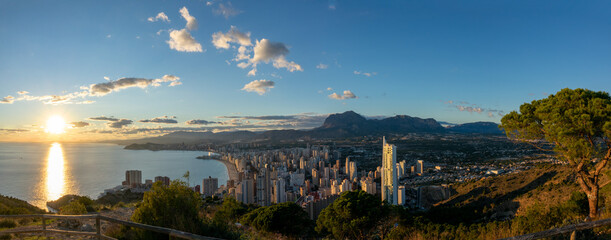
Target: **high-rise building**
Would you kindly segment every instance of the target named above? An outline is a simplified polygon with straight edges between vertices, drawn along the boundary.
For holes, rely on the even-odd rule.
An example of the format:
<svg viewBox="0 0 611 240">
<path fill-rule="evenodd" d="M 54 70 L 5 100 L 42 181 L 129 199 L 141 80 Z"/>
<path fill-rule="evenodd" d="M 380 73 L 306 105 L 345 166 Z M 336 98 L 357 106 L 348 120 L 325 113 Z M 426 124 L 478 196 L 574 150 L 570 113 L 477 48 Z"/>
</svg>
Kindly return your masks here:
<svg viewBox="0 0 611 240">
<path fill-rule="evenodd" d="M 418 169 L 416 169 L 418 174 L 424 174 L 424 161 L 422 160 L 417 160 L 417 163 L 416 168 Z"/>
<path fill-rule="evenodd" d="M 237 185 L 236 192 L 236 200 L 246 204 L 250 204 L 255 203 L 254 198 L 254 187 L 253 180 L 250 178 L 246 178 L 241 182 Z"/>
<path fill-rule="evenodd" d="M 352 161 L 349 164 L 349 174 L 350 180 L 355 180 L 357 177 L 357 167 L 356 162 Z"/>
<path fill-rule="evenodd" d="M 267 168 L 262 168 L 256 176 L 256 191 L 257 203 L 261 206 L 269 206 L 271 203 L 271 188 L 270 175 Z"/>
<path fill-rule="evenodd" d="M 386 201 L 391 204 L 397 205 L 398 201 L 398 183 L 396 167 L 396 146 L 391 144 L 386 143 L 385 137 L 383 137 L 383 147 L 382 172 L 381 190 L 382 192 L 382 201 Z"/>
<path fill-rule="evenodd" d="M 134 187 L 138 185 L 142 184 L 142 178 L 141 171 L 139 170 L 127 170 L 125 173 L 125 181 L 127 186 Z"/>
<path fill-rule="evenodd" d="M 162 185 L 168 186 L 170 184 L 170 180 L 169 177 L 165 176 L 157 176 L 154 178 L 154 182 L 161 182 Z"/>
<path fill-rule="evenodd" d="M 406 203 L 405 186 L 399 186 L 398 191 L 398 205 L 405 205 Z"/>
<path fill-rule="evenodd" d="M 367 193 L 375 195 L 376 193 L 376 185 L 372 178 L 366 178 L 368 179 L 363 179 L 360 181 L 361 185 L 361 189 Z"/>
<path fill-rule="evenodd" d="M 202 182 L 203 194 L 205 196 L 213 196 L 216 192 L 218 188 L 218 178 L 211 178 L 211 176 L 210 175 L 208 179 L 204 178 Z"/>
<path fill-rule="evenodd" d="M 349 170 L 350 171 L 349 167 L 350 163 L 350 158 L 349 156 L 347 157 L 346 158 L 344 171 L 344 175 L 345 173 L 348 177 L 350 174 Z"/>
<path fill-rule="evenodd" d="M 286 202 L 285 184 L 285 180 L 283 178 L 279 178 L 279 179 L 273 181 L 273 199 L 272 197 L 273 202 L 277 203 L 281 203 Z"/>
</svg>

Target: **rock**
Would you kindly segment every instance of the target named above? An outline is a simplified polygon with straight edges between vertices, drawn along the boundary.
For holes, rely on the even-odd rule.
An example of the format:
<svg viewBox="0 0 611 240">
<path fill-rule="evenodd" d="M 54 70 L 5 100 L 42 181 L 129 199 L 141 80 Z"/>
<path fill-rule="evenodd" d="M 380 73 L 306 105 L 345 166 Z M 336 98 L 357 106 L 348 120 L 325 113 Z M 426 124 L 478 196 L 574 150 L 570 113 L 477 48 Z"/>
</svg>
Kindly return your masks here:
<svg viewBox="0 0 611 240">
<path fill-rule="evenodd" d="M 91 232 L 95 231 L 94 230 L 94 227 L 89 224 L 84 224 L 80 227 L 80 231 Z"/>
</svg>

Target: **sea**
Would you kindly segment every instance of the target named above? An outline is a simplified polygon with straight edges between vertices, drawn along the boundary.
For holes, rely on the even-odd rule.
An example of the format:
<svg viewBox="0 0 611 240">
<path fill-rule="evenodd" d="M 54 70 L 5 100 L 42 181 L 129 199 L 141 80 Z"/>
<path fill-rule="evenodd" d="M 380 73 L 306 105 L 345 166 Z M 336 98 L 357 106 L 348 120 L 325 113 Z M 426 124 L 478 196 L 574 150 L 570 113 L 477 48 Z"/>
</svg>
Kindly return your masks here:
<svg viewBox="0 0 611 240">
<path fill-rule="evenodd" d="M 183 176 L 188 170 L 190 174 L 189 181 L 190 186 L 201 185 L 203 178 L 213 177 L 218 179 L 219 185 L 225 184 L 229 178 L 226 166 L 221 162 L 214 160 L 206 160 L 196 159 L 197 156 L 205 155 L 209 152 L 197 151 L 169 151 L 125 150 L 121 145 L 98 143 L 0 143 L 0 194 L 21 199 L 43 209 L 47 209 L 45 202 L 55 200 L 67 194 L 72 194 L 88 196 L 95 200 L 104 190 L 120 185 L 125 179 L 125 170 L 142 170 L 142 181 L 149 179 L 153 180 L 157 176 L 168 176 L 171 180 L 180 179 L 187 181 Z"/>
</svg>

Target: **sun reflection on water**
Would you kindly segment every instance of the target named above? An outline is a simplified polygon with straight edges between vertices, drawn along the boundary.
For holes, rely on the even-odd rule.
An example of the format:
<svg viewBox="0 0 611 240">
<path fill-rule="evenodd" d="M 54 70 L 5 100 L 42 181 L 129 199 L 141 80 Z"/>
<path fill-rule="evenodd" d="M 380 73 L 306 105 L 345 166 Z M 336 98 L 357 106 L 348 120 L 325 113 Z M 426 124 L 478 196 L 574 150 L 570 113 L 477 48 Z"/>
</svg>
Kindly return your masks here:
<svg viewBox="0 0 611 240">
<path fill-rule="evenodd" d="M 52 143 L 47 159 L 46 172 L 46 197 L 47 201 L 55 200 L 59 198 L 64 194 L 65 182 L 65 167 L 63 151 L 61 144 L 57 143 Z"/>
</svg>

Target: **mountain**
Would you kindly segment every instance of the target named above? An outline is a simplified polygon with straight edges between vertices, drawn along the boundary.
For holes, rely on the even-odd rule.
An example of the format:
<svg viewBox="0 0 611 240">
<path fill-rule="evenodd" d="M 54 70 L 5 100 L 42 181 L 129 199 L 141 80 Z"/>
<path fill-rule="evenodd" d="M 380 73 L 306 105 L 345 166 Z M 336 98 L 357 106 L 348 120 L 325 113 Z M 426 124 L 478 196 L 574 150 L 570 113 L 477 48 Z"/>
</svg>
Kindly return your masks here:
<svg viewBox="0 0 611 240">
<path fill-rule="evenodd" d="M 499 125 L 498 123 L 490 122 L 476 122 L 472 123 L 469 123 L 461 124 L 450 127 L 446 129 L 451 132 L 462 133 L 469 133 L 492 134 L 504 134 L 504 132 L 498 127 Z"/>
<path fill-rule="evenodd" d="M 231 143 L 261 141 L 281 141 L 286 140 L 332 138 L 340 138 L 360 136 L 378 136 L 390 134 L 425 133 L 443 133 L 447 132 L 466 133 L 502 134 L 498 128 L 496 123 L 487 122 L 469 123 L 446 128 L 434 119 L 430 118 L 425 119 L 403 115 L 397 115 L 393 117 L 381 119 L 368 119 L 353 111 L 347 111 L 343 113 L 330 114 L 325 120 L 322 126 L 307 130 L 296 130 L 292 129 L 284 130 L 273 130 L 261 132 L 240 131 L 212 133 L 214 132 L 191 132 L 179 131 L 156 137 L 133 140 L 112 141 L 124 145 L 135 143 L 141 144 L 148 143 L 164 144 L 177 143 Z"/>
</svg>

